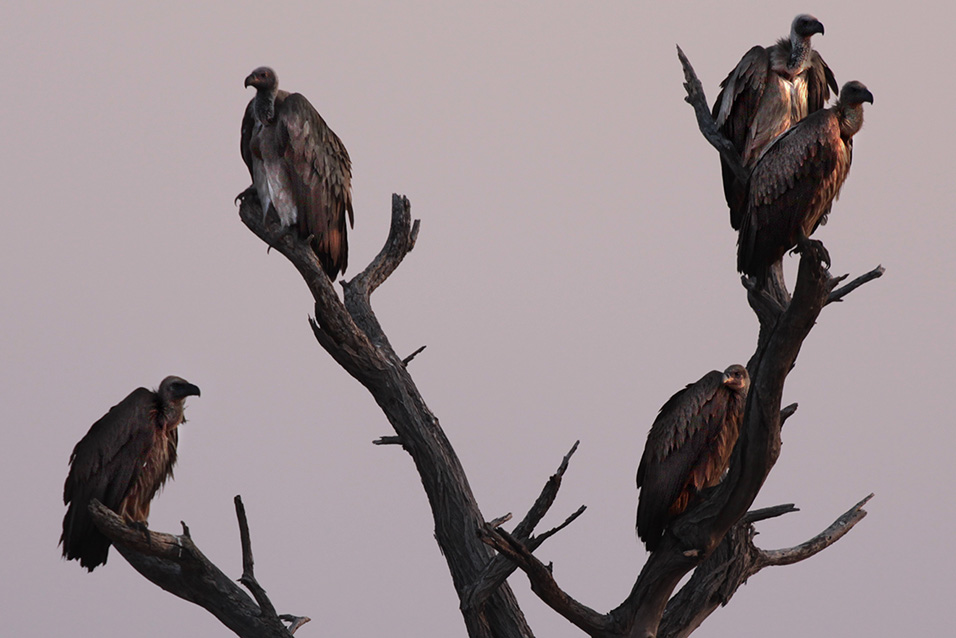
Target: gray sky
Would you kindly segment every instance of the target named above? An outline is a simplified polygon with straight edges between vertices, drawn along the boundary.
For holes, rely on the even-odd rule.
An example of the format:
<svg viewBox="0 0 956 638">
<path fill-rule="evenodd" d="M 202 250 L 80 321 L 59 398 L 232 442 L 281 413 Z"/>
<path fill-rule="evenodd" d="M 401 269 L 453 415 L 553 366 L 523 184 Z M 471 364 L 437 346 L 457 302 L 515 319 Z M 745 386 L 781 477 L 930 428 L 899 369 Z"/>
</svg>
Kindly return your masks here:
<svg viewBox="0 0 956 638">
<path fill-rule="evenodd" d="M 802 511 L 760 525 L 759 545 L 775 549 L 807 540 L 871 490 L 870 514 L 846 539 L 808 562 L 757 574 L 697 635 L 943 635 L 951 631 L 952 557 L 954 294 L 949 260 L 954 242 L 953 83 L 936 79 L 953 43 L 951 3 L 827 3 L 827 8 L 764 1 L 727 3 L 482 3 L 480 9 L 439 2 L 397 3 L 165 3 L 160 9 L 115 2 L 10 4 L 0 27 L 5 225 L 0 240 L 0 390 L 6 436 L 0 455 L 3 623 L 8 635 L 109 636 L 230 635 L 211 615 L 146 583 L 116 554 L 92 575 L 59 558 L 62 485 L 71 448 L 97 418 L 134 388 L 178 373 L 203 388 L 189 403 L 175 479 L 153 505 L 151 528 L 175 533 L 184 519 L 202 550 L 231 576 L 242 571 L 232 497 L 242 493 L 249 515 L 259 578 L 280 610 L 314 618 L 298 635 L 464 636 L 448 572 L 432 537 L 431 517 L 413 465 L 403 451 L 369 444 L 390 429 L 369 395 L 320 349 L 308 329 L 309 295 L 294 269 L 241 226 L 233 199 L 250 181 L 237 151 L 246 73 L 261 64 L 274 66 L 284 88 L 305 93 L 347 145 L 353 160 L 356 219 L 348 277 L 376 255 L 388 231 L 391 192 L 406 193 L 423 225 L 416 249 L 372 301 L 398 352 L 429 345 L 410 370 L 459 453 L 486 518 L 524 512 L 576 438 L 582 440 L 547 526 L 586 503 L 586 515 L 538 550 L 567 592 L 602 612 L 623 601 L 646 556 L 634 533 L 635 472 L 647 431 L 660 405 L 682 385 L 751 355 L 757 328 L 734 269 L 735 240 L 721 195 L 717 155 L 700 136 L 684 97 L 674 44 L 682 44 L 713 100 L 718 83 L 750 46 L 783 36 L 797 11 L 815 12 L 827 28 L 814 42 L 841 81 L 861 79 L 876 96 L 856 143 L 853 170 L 827 225 L 817 233 L 831 251 L 834 272 L 859 274 L 881 263 L 888 274 L 823 312 L 788 381 L 785 399 L 801 405 L 784 430 L 784 452 L 755 505 L 795 502 Z M 511 581 L 538 636 L 581 634 L 534 598 L 520 573 Z"/>
</svg>

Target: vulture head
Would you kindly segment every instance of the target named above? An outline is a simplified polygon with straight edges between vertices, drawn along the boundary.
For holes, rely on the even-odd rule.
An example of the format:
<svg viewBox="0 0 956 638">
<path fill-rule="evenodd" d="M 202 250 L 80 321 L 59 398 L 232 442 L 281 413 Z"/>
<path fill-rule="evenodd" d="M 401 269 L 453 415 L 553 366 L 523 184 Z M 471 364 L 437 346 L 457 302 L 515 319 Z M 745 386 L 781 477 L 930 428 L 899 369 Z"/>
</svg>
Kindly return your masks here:
<svg viewBox="0 0 956 638">
<path fill-rule="evenodd" d="M 750 383 L 749 374 L 745 367 L 738 364 L 734 364 L 727 368 L 723 373 L 721 381 L 727 388 L 736 392 L 746 394 L 749 388 Z"/>
<path fill-rule="evenodd" d="M 867 102 L 873 105 L 873 95 L 864 84 L 858 81 L 848 81 L 842 88 L 840 94 L 840 102 L 847 105 L 854 106 Z"/>
<path fill-rule="evenodd" d="M 278 86 L 278 82 L 276 74 L 273 69 L 264 66 L 256 69 L 249 75 L 245 78 L 244 87 L 254 86 L 259 91 L 275 92 Z"/>
<path fill-rule="evenodd" d="M 813 16 L 808 14 L 802 14 L 795 17 L 792 23 L 791 30 L 791 38 L 808 39 L 813 35 L 818 33 L 824 35 L 824 27 L 822 23 Z"/>
<path fill-rule="evenodd" d="M 200 389 L 196 386 L 177 376 L 167 376 L 161 383 L 157 393 L 164 406 L 177 402 L 181 402 L 188 396 L 200 396 Z"/>
</svg>

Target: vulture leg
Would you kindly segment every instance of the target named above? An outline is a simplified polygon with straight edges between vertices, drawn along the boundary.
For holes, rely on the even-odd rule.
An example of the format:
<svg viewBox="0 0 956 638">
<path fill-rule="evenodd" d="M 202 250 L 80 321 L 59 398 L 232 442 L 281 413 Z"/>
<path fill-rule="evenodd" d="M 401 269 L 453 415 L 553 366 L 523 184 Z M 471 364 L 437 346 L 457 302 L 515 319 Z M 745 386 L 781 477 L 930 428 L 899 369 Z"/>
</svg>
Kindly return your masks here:
<svg viewBox="0 0 956 638">
<path fill-rule="evenodd" d="M 793 253 L 803 254 L 809 252 L 816 255 L 823 264 L 829 269 L 831 265 L 831 259 L 828 251 L 821 241 L 809 238 L 801 229 L 796 245 L 792 250 Z"/>
</svg>

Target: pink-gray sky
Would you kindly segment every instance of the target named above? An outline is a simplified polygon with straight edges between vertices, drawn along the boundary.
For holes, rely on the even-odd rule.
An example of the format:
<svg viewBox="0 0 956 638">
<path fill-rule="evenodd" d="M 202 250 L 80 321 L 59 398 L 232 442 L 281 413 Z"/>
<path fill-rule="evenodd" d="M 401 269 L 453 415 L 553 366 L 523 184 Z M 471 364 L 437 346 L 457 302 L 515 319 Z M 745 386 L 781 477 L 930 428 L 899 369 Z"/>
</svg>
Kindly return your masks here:
<svg viewBox="0 0 956 638">
<path fill-rule="evenodd" d="M 232 200 L 250 181 L 237 151 L 245 75 L 259 64 L 273 65 L 284 88 L 305 93 L 346 144 L 353 158 L 355 217 L 349 277 L 375 256 L 387 233 L 391 192 L 406 193 L 423 225 L 416 249 L 372 301 L 398 352 L 429 346 L 410 369 L 461 457 L 486 518 L 524 512 L 576 438 L 582 440 L 547 526 L 587 503 L 587 514 L 538 550 L 567 591 L 600 611 L 622 601 L 646 557 L 634 534 L 635 472 L 647 431 L 660 405 L 682 385 L 751 355 L 757 327 L 734 269 L 735 242 L 721 194 L 717 156 L 699 134 L 683 93 L 675 43 L 686 50 L 713 100 L 718 83 L 749 47 L 784 36 L 795 13 L 814 12 L 827 27 L 815 43 L 842 82 L 859 78 L 875 93 L 842 197 L 819 235 L 831 251 L 834 272 L 858 274 L 882 263 L 888 274 L 823 312 L 790 377 L 785 398 L 801 405 L 784 430 L 784 453 L 755 505 L 795 502 L 802 511 L 760 525 L 759 545 L 772 549 L 804 542 L 872 490 L 869 515 L 846 539 L 806 563 L 759 573 L 697 635 L 944 635 L 951 631 L 953 500 L 954 223 L 953 86 L 947 71 L 955 12 L 950 3 L 828 3 L 818 6 L 763 1 L 735 3 L 542 2 L 526 3 L 202 3 L 19 3 L 5 7 L 1 32 L 4 225 L 0 251 L 0 387 L 5 437 L 0 455 L 3 628 L 10 635 L 230 635 L 211 615 L 146 583 L 116 554 L 92 575 L 59 558 L 62 485 L 71 448 L 97 418 L 134 388 L 177 373 L 203 388 L 189 403 L 175 479 L 153 505 L 151 528 L 177 533 L 183 519 L 206 554 L 232 576 L 241 572 L 232 496 L 241 493 L 248 509 L 259 577 L 280 610 L 314 618 L 298 635 L 463 636 L 464 630 L 417 475 L 403 451 L 369 443 L 390 429 L 370 397 L 317 346 L 308 327 L 309 295 L 292 267 L 242 227 Z M 531 594 L 523 574 L 510 580 L 539 636 L 581 635 Z"/>
</svg>

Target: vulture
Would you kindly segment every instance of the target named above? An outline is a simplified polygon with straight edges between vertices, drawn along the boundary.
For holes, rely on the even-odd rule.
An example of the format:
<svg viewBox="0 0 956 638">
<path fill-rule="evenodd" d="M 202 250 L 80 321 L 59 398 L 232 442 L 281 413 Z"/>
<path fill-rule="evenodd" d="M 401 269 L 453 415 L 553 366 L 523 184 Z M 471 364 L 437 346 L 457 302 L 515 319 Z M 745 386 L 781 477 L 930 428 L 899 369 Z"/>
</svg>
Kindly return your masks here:
<svg viewBox="0 0 956 638">
<path fill-rule="evenodd" d="M 718 484 L 729 464 L 730 457 L 738 437 L 750 381 L 746 367 L 734 364 L 722 372 L 715 370 L 676 393 L 663 405 L 650 430 L 637 474 L 637 485 L 640 490 L 636 525 L 638 534 L 650 552 L 656 549 L 668 524 L 688 508 L 701 490 Z"/>
<path fill-rule="evenodd" d="M 825 223 L 833 202 L 838 196 L 851 166 L 853 137 L 863 126 L 863 102 L 873 103 L 873 95 L 861 82 L 851 81 L 843 86 L 838 99 L 832 107 L 812 114 L 779 137 L 766 149 L 754 168 L 750 178 L 746 209 L 738 235 L 738 271 L 756 277 L 759 285 L 765 280 L 771 268 L 790 249 L 805 241 L 819 225 Z"/>
<path fill-rule="evenodd" d="M 151 500 L 167 479 L 172 477 L 177 456 L 178 426 L 184 422 L 184 400 L 188 396 L 201 394 L 198 387 L 176 376 L 167 376 L 155 392 L 142 387 L 135 390 L 92 425 L 86 435 L 76 444 L 70 457 L 70 470 L 64 486 L 64 504 L 68 507 L 60 540 L 63 556 L 68 559 L 76 559 L 90 571 L 106 563 L 110 542 L 95 526 L 88 509 L 91 500 L 96 499 L 131 522 L 145 528 Z"/>
<path fill-rule="evenodd" d="M 259 199 L 264 217 L 273 208 L 283 228 L 295 227 L 300 237 L 308 239 L 324 270 L 332 280 L 347 268 L 348 255 L 346 213 L 350 226 L 355 226 L 351 194 L 351 162 L 346 148 L 308 100 L 300 94 L 278 90 L 277 74 L 269 67 L 259 67 L 245 79 L 245 87 L 254 86 L 257 93 L 248 104 L 242 121 L 240 147 L 242 157 L 250 172 L 253 182 L 252 188 Z"/>
<path fill-rule="evenodd" d="M 722 89 L 714 104 L 712 114 L 720 131 L 729 139 L 740 155 L 743 168 L 752 169 L 763 150 L 778 136 L 811 113 L 824 108 L 830 96 L 830 89 L 838 93 L 835 77 L 818 52 L 812 49 L 810 40 L 815 33 L 824 34 L 824 26 L 814 16 L 803 14 L 793 19 L 789 39 L 783 37 L 771 47 L 753 46 L 720 84 Z M 723 186 L 733 228 L 737 230 L 746 207 L 746 185 L 738 180 L 721 157 Z"/>
</svg>

